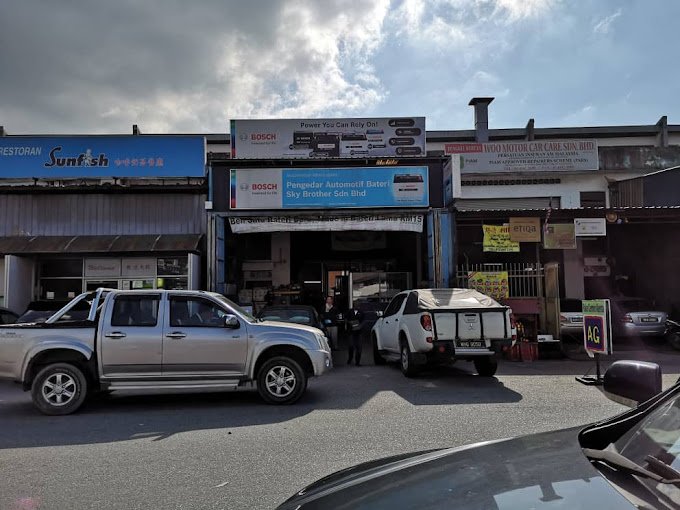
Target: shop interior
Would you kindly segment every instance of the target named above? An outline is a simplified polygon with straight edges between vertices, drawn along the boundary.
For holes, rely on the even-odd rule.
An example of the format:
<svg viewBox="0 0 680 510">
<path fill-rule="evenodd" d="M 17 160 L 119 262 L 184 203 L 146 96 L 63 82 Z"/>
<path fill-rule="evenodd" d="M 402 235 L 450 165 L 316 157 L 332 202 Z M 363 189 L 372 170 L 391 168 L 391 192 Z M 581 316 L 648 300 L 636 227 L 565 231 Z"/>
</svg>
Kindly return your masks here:
<svg viewBox="0 0 680 510">
<path fill-rule="evenodd" d="M 268 304 L 304 304 L 320 309 L 326 296 L 334 296 L 336 306 L 342 311 L 354 306 L 364 311 L 381 311 L 396 293 L 418 284 L 427 273 L 423 253 L 426 249 L 424 234 L 409 232 L 362 231 L 294 232 L 237 233 L 226 236 L 226 270 L 228 294 L 244 306 L 252 306 L 255 313 Z"/>
</svg>

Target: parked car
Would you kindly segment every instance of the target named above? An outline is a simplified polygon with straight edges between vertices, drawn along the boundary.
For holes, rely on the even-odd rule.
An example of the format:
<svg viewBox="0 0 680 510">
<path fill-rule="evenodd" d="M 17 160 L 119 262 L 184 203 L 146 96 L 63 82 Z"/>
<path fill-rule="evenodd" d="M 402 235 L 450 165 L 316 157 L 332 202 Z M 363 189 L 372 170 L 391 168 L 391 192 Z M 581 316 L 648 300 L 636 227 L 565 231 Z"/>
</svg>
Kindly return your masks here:
<svg viewBox="0 0 680 510">
<path fill-rule="evenodd" d="M 510 344 L 512 339 L 511 310 L 483 294 L 472 289 L 419 289 L 402 292 L 396 295 L 372 328 L 371 335 L 375 364 L 383 364 L 389 360 L 400 361 L 402 372 L 408 377 L 415 375 L 421 367 L 429 363 L 446 362 L 457 360 L 473 361 L 480 376 L 493 376 L 498 368 L 493 343 L 500 342 Z"/>
<path fill-rule="evenodd" d="M 632 297 L 617 297 L 611 298 L 612 326 L 614 337 L 663 337 L 666 331 L 666 325 L 667 315 L 665 312 L 658 310 L 650 300 L 644 298 Z"/>
<path fill-rule="evenodd" d="M 305 393 L 309 376 L 324 374 L 333 365 L 327 339 L 318 329 L 303 325 L 261 322 L 221 295 L 207 292 L 154 290 L 116 291 L 100 289 L 80 296 L 43 323 L 20 324 L 0 326 L 0 379 L 14 380 L 30 391 L 34 405 L 44 414 L 59 415 L 72 413 L 80 407 L 88 394 L 99 390 L 214 389 L 233 389 L 255 381 L 262 399 L 271 404 L 292 404 Z M 84 319 L 74 321 L 72 312 L 84 306 L 90 310 Z"/>
<path fill-rule="evenodd" d="M 490 441 L 454 448 L 402 454 L 361 464 L 327 476 L 299 491 L 280 506 L 279 510 L 303 510 L 341 508 L 386 510 L 396 508 L 461 509 L 540 509 L 561 508 L 573 510 L 598 509 L 631 510 L 641 508 L 665 510 L 680 507 L 680 452 L 675 445 L 680 444 L 680 383 L 661 393 L 661 371 L 656 364 L 620 360 L 613 364 L 604 376 L 604 393 L 616 400 L 639 406 L 613 418 L 592 425 L 497 441 Z"/>
<path fill-rule="evenodd" d="M 44 322 L 49 318 L 71 302 L 67 300 L 39 300 L 30 302 L 25 311 L 19 317 L 16 322 L 19 323 L 40 323 Z M 64 319 L 73 320 L 81 320 L 86 318 L 89 312 L 89 304 L 84 301 L 77 306 L 70 310 L 69 315 Z"/>
<path fill-rule="evenodd" d="M 314 307 L 302 305 L 273 305 L 269 306 L 264 306 L 257 315 L 257 318 L 267 321 L 274 321 L 301 324 L 317 328 L 325 332 L 325 328 L 320 319 L 318 313 Z"/>
<path fill-rule="evenodd" d="M 560 334 L 562 339 L 569 338 L 583 338 L 583 324 L 582 301 L 577 299 L 562 299 L 560 302 Z"/>
<path fill-rule="evenodd" d="M 16 322 L 19 316 L 14 312 L 4 307 L 0 307 L 0 325 L 7 324 L 12 324 Z"/>
</svg>

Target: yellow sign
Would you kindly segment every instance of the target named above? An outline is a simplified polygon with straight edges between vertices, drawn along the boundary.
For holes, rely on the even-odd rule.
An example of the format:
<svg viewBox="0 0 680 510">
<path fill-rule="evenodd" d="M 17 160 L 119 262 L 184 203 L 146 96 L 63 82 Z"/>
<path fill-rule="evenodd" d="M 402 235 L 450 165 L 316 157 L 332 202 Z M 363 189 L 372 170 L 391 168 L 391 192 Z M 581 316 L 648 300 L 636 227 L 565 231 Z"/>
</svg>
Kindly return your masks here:
<svg viewBox="0 0 680 510">
<path fill-rule="evenodd" d="M 540 218 L 515 218 L 511 217 L 509 224 L 510 240 L 517 242 L 541 242 Z"/>
<path fill-rule="evenodd" d="M 575 227 L 573 223 L 567 224 L 549 224 L 546 228 L 544 239 L 544 249 L 575 249 L 576 247 Z"/>
<path fill-rule="evenodd" d="M 518 242 L 513 241 L 510 239 L 509 226 L 507 225 L 483 225 L 483 230 L 484 234 L 483 241 L 483 252 L 520 252 L 520 246 Z"/>
<path fill-rule="evenodd" d="M 468 272 L 468 284 L 469 288 L 476 290 L 497 300 L 501 300 L 509 297 L 509 280 L 507 271 L 499 272 Z"/>
</svg>

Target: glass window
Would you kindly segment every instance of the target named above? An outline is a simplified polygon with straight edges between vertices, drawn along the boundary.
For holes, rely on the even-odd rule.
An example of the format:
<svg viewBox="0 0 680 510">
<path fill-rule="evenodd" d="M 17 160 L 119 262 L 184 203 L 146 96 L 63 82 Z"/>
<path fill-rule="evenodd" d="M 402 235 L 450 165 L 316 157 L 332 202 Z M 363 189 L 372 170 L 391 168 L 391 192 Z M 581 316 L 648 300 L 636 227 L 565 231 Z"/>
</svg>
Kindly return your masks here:
<svg viewBox="0 0 680 510">
<path fill-rule="evenodd" d="M 170 298 L 170 323 L 171 327 L 180 327 L 184 326 L 195 327 L 221 327 L 224 322 L 223 317 L 228 313 L 215 303 L 207 299 L 178 296 Z"/>
<path fill-rule="evenodd" d="M 184 256 L 185 257 L 159 258 L 157 261 L 157 276 L 187 275 L 188 271 L 188 257 Z"/>
<path fill-rule="evenodd" d="M 158 277 L 157 280 L 157 288 L 161 289 L 172 290 L 188 290 L 188 278 L 184 277 L 183 278 L 169 277 Z"/>
<path fill-rule="evenodd" d="M 13 314 L 9 312 L 0 311 L 0 324 L 11 324 L 15 322 L 17 318 L 18 317 Z"/>
<path fill-rule="evenodd" d="M 399 294 L 393 299 L 385 310 L 384 315 L 386 317 L 396 314 L 400 309 L 402 304 L 406 297 L 406 294 Z"/>
<path fill-rule="evenodd" d="M 83 259 L 55 259 L 53 260 L 45 260 L 40 263 L 40 275 L 43 277 L 81 277 L 83 273 Z"/>
<path fill-rule="evenodd" d="M 111 323 L 112 326 L 152 327 L 157 325 L 158 311 L 160 296 L 156 295 L 132 296 L 134 295 L 120 295 L 115 299 Z"/>
<path fill-rule="evenodd" d="M 59 279 L 43 278 L 41 281 L 41 290 L 40 295 L 41 299 L 58 300 L 69 300 L 82 293 L 83 282 L 81 278 L 73 279 Z"/>
</svg>

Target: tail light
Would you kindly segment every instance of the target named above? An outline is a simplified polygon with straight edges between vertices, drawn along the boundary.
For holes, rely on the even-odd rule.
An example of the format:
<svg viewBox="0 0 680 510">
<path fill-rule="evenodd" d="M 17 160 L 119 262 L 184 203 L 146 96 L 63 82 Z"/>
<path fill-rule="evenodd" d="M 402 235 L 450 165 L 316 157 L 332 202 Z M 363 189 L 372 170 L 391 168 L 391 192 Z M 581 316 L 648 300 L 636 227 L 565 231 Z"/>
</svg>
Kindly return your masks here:
<svg viewBox="0 0 680 510">
<path fill-rule="evenodd" d="M 622 319 L 622 322 L 627 323 L 632 323 L 634 322 L 632 316 L 629 314 L 625 314 Z"/>
<path fill-rule="evenodd" d="M 420 322 L 423 329 L 427 331 L 432 331 L 432 319 L 430 315 L 428 314 L 422 314 L 420 318 Z"/>
<path fill-rule="evenodd" d="M 560 323 L 563 324 L 568 323 L 569 321 L 568 317 L 563 314 L 560 314 Z"/>
</svg>

